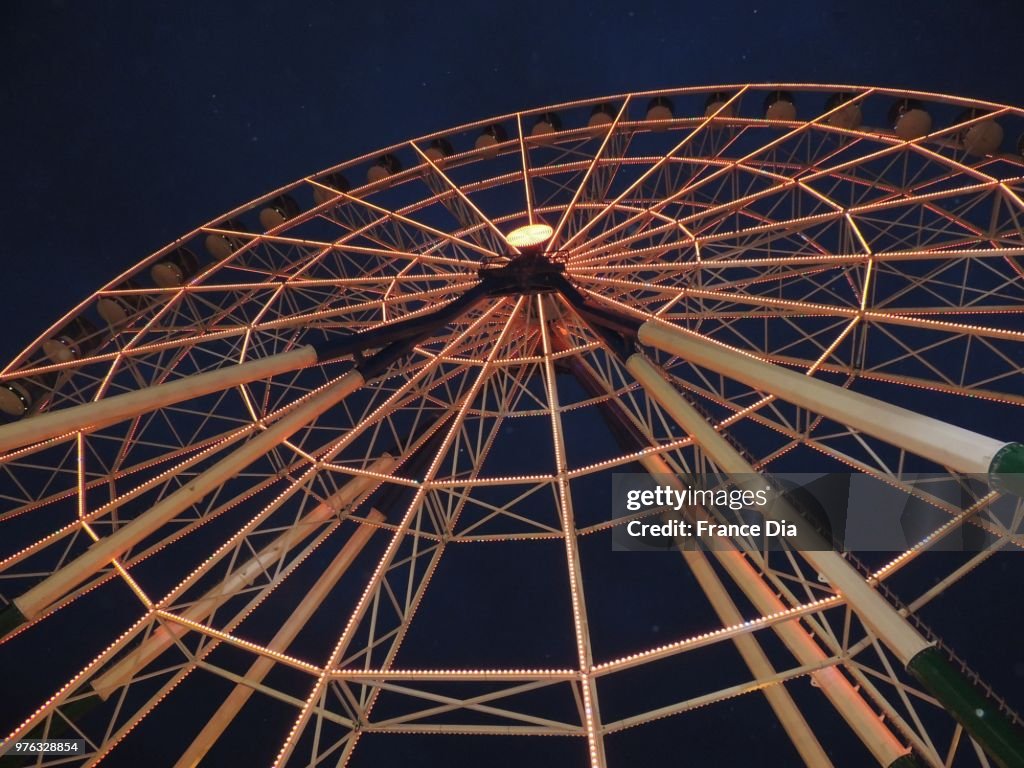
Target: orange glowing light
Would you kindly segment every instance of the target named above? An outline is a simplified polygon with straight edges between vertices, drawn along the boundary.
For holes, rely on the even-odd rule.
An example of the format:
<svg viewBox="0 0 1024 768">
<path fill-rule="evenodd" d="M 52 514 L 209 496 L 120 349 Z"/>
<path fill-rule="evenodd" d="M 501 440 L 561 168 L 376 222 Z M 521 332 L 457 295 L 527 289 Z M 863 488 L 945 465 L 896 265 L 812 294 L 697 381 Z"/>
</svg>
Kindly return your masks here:
<svg viewBox="0 0 1024 768">
<path fill-rule="evenodd" d="M 528 249 L 535 248 L 548 242 L 553 237 L 553 229 L 547 224 L 528 224 L 515 229 L 506 236 L 506 241 L 509 246 L 519 249 Z"/>
</svg>

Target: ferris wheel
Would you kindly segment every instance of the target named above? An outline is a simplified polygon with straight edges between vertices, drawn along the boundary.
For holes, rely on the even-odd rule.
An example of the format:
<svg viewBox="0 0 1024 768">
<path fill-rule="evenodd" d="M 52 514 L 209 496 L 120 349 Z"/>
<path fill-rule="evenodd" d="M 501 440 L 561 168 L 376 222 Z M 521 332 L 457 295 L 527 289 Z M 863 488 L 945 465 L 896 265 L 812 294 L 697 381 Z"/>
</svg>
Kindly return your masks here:
<svg viewBox="0 0 1024 768">
<path fill-rule="evenodd" d="M 768 84 L 686 88 L 586 100 L 502 115 L 384 148 L 284 186 L 198 228 L 124 272 L 56 322 L 0 373 L 0 657 L 5 683 L 6 749 L 22 739 L 76 739 L 78 752 L 30 756 L 32 765 L 234 765 L 312 766 L 458 763 L 474 754 L 478 764 L 631 765 L 646 733 L 677 746 L 666 757 L 719 755 L 722 765 L 1024 766 L 1020 717 L 931 631 L 926 620 L 977 596 L 962 587 L 1024 545 L 1024 418 L 1024 156 L 1005 138 L 1024 134 L 1024 109 L 954 97 L 871 87 Z M 919 500 L 934 514 L 902 552 L 856 557 L 835 550 L 761 549 L 742 538 L 643 556 L 611 551 L 614 534 L 640 515 L 611 513 L 611 476 L 632 471 L 673 479 L 767 475 L 805 469 L 862 473 Z M 968 534 L 985 543 L 957 558 L 936 550 Z M 987 597 L 992 634 L 1011 598 Z M 736 744 L 712 734 L 722 716 L 736 723 Z M 949 503 L 942 484 L 958 488 L 964 503 Z"/>
</svg>

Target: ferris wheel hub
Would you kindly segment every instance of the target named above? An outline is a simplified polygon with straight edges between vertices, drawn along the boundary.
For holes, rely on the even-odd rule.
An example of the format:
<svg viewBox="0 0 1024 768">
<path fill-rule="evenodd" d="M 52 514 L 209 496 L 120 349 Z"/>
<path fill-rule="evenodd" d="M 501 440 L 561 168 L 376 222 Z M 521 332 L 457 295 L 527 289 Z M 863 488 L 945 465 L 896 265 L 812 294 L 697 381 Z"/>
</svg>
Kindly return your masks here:
<svg viewBox="0 0 1024 768">
<path fill-rule="evenodd" d="M 489 295 L 518 295 L 544 293 L 559 290 L 561 282 L 558 278 L 564 274 L 565 269 L 563 264 L 549 258 L 549 254 L 539 250 L 532 252 L 526 252 L 494 262 L 485 262 L 478 272 L 479 277 L 488 287 Z"/>
</svg>

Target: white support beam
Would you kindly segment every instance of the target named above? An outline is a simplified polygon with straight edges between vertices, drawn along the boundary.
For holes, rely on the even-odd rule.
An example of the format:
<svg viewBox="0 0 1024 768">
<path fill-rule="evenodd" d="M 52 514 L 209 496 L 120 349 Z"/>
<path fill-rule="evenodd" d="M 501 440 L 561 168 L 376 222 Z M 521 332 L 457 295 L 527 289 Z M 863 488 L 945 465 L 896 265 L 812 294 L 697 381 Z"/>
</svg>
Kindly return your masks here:
<svg viewBox="0 0 1024 768">
<path fill-rule="evenodd" d="M 648 321 L 639 328 L 639 341 L 675 355 L 681 359 L 704 367 L 855 429 L 962 473 L 989 475 L 994 459 L 1007 443 L 863 394 L 766 362 L 732 348 L 662 322 Z"/>
<path fill-rule="evenodd" d="M 869 628 L 894 652 L 904 665 L 931 644 L 846 561 L 833 549 L 821 551 L 802 550 L 801 554 L 847 601 Z M 635 353 L 627 361 L 627 367 L 654 400 L 694 439 L 725 474 L 742 484 L 759 474 L 725 438 L 716 431 L 705 419 L 662 375 L 646 358 Z M 772 507 L 773 515 L 799 521 L 800 515 L 781 499 Z"/>
<path fill-rule="evenodd" d="M 317 352 L 312 346 L 304 346 L 293 350 L 151 386 L 135 391 L 30 417 L 0 427 L 0 452 L 8 451 L 48 439 L 65 435 L 81 430 L 99 429 L 160 408 L 243 384 L 317 364 Z"/>
<path fill-rule="evenodd" d="M 837 667 L 824 666 L 810 673 L 811 678 L 882 766 L 889 766 L 907 753 L 907 749 L 898 741 Z M 712 553 L 744 594 L 764 616 L 785 611 L 789 608 L 737 548 L 720 539 Z M 831 762 L 817 754 L 823 750 L 784 686 L 769 686 L 762 691 L 807 766 L 829 766 Z M 807 631 L 794 620 L 773 625 L 775 632 L 798 661 L 804 665 L 821 665 L 828 657 Z M 707 587 L 709 580 L 701 577 L 704 572 L 710 572 L 722 593 L 725 589 L 709 567 L 703 553 L 681 550 L 703 590 L 726 625 L 736 623 L 729 614 L 738 612 L 725 592 L 723 600 L 715 595 L 715 584 L 710 592 Z M 737 646 L 755 677 L 768 680 L 776 672 L 755 640 L 751 647 Z M 640 460 L 649 473 L 666 477 L 666 481 L 682 489 L 681 483 L 661 456 L 653 455 Z M 702 517 L 708 518 L 706 512 L 698 510 Z"/>
<path fill-rule="evenodd" d="M 825 576 L 871 629 L 889 645 L 905 663 L 917 653 L 930 645 L 844 560 L 833 551 L 802 553 L 809 563 Z M 720 469 L 728 475 L 753 475 L 757 473 L 736 451 L 663 377 L 655 367 L 641 355 L 635 354 L 627 360 L 627 368 L 652 398 L 693 437 Z M 890 766 L 909 751 L 889 730 L 838 669 L 830 667 L 813 674 L 820 688 L 873 754 L 881 766 Z M 756 607 L 767 615 L 787 608 L 737 549 L 714 552 L 719 561 Z M 776 626 L 776 632 L 801 664 L 814 664 L 825 658 L 825 654 L 813 637 L 796 622 L 782 622 Z"/>
<path fill-rule="evenodd" d="M 283 653 L 306 624 L 369 541 L 376 529 L 373 525 L 362 524 L 358 527 L 329 566 L 325 569 L 269 643 L 268 647 L 272 650 Z M 175 764 L 175 768 L 193 768 L 200 763 L 210 749 L 231 723 L 275 664 L 274 659 L 261 655 L 252 664 L 242 680 L 237 684 Z M 366 518 L 371 524 L 384 521 L 384 515 L 374 508 Z"/>
<path fill-rule="evenodd" d="M 183 618 L 196 622 L 203 622 L 240 590 L 250 586 L 259 575 L 314 533 L 319 526 L 353 503 L 378 484 L 379 480 L 367 475 L 352 477 L 343 487 L 315 507 L 298 522 L 281 533 L 272 541 L 218 584 L 214 586 L 182 612 Z M 183 624 L 167 624 L 157 628 L 142 645 L 110 669 L 93 679 L 92 686 L 104 700 L 171 646 L 177 638 L 188 632 L 188 626 Z M 384 456 L 374 462 L 367 470 L 379 474 L 389 473 L 395 463 L 395 458 Z"/>
<path fill-rule="evenodd" d="M 153 533 L 183 511 L 199 501 L 363 385 L 364 377 L 354 369 L 311 397 L 264 431 L 200 474 L 189 483 L 163 499 L 148 510 L 110 535 L 100 539 L 75 559 L 15 599 L 14 604 L 26 619 L 32 619 L 73 588 Z"/>
</svg>

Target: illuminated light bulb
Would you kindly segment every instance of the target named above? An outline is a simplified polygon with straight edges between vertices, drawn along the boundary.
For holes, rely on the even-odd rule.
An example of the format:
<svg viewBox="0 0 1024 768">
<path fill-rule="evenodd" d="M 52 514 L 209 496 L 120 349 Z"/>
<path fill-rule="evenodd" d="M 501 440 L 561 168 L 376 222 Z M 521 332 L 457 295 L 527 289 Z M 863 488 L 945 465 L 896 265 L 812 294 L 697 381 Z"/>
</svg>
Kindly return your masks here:
<svg viewBox="0 0 1024 768">
<path fill-rule="evenodd" d="M 517 228 L 507 234 L 505 238 L 508 245 L 522 251 L 534 251 L 549 242 L 554 233 L 552 227 L 546 224 L 529 224 Z"/>
</svg>

